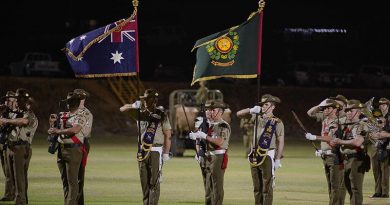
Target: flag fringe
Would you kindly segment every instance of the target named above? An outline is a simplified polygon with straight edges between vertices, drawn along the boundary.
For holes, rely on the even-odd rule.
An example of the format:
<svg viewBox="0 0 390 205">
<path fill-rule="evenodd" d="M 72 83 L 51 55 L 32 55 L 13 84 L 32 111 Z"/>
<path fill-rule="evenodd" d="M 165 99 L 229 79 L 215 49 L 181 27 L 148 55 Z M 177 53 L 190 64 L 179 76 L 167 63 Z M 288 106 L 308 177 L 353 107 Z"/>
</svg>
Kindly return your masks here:
<svg viewBox="0 0 390 205">
<path fill-rule="evenodd" d="M 81 53 L 76 56 L 75 56 L 73 52 L 72 52 L 67 48 L 65 48 L 61 49 L 61 50 L 75 61 L 81 61 L 84 55 L 89 48 L 96 43 L 105 38 L 116 30 L 117 30 L 118 27 L 122 27 L 129 22 L 134 19 L 137 13 L 137 10 L 135 9 L 130 17 L 126 19 L 116 26 L 108 31 L 97 37 L 86 45 Z"/>
<path fill-rule="evenodd" d="M 137 75 L 137 72 L 134 72 L 130 73 L 120 73 L 104 74 L 93 74 L 79 75 L 75 75 L 76 78 L 88 78 L 105 77 L 116 77 L 123 76 L 121 77 L 126 76 L 133 76 Z"/>
<path fill-rule="evenodd" d="M 256 78 L 257 76 L 257 74 L 253 74 L 249 75 L 226 75 L 212 76 L 202 77 L 192 81 L 191 86 L 193 86 L 196 82 L 201 81 L 205 81 L 212 80 L 225 77 L 228 78 L 246 79 L 252 78 Z"/>
</svg>

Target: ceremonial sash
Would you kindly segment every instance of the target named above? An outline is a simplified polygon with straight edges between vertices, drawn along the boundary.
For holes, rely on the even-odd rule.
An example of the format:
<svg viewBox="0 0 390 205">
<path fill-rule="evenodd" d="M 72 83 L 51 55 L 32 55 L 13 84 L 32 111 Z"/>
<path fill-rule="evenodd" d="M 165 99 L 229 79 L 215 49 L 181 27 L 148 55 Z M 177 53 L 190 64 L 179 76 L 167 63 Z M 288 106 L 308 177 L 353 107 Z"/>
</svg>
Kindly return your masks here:
<svg viewBox="0 0 390 205">
<path fill-rule="evenodd" d="M 152 147 L 159 122 L 151 121 L 152 122 L 148 122 L 148 125 L 144 134 L 141 145 L 140 144 L 141 148 L 137 154 L 137 159 L 138 161 L 142 161 L 148 157 Z"/>
<path fill-rule="evenodd" d="M 82 163 L 83 167 L 86 167 L 87 159 L 88 155 L 85 144 L 81 143 L 81 142 L 76 136 L 72 136 L 71 139 L 74 143 L 80 145 L 80 148 L 82 152 Z"/>
<path fill-rule="evenodd" d="M 87 162 L 87 157 L 88 155 L 85 144 L 83 144 L 75 135 L 70 138 L 74 144 L 76 144 L 80 145 L 80 148 L 82 152 L 82 163 L 83 167 L 85 167 Z M 68 112 L 64 112 L 62 116 L 61 115 L 61 119 L 63 122 L 63 128 L 65 129 L 70 127 L 67 126 L 67 122 L 70 116 Z"/>
<path fill-rule="evenodd" d="M 263 132 L 260 136 L 258 140 L 257 147 L 254 153 L 253 148 L 251 152 L 248 156 L 248 160 L 253 167 L 258 166 L 259 166 L 263 163 L 266 158 L 272 139 L 276 129 L 276 124 L 275 120 L 269 119 L 266 124 Z"/>
</svg>

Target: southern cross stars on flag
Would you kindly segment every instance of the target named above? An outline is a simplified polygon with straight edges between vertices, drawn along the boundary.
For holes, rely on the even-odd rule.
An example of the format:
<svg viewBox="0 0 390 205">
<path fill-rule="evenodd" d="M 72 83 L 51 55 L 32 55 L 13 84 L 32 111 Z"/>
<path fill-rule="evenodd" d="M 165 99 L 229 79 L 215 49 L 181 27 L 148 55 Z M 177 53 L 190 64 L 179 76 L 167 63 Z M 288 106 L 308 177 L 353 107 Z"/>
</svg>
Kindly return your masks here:
<svg viewBox="0 0 390 205">
<path fill-rule="evenodd" d="M 96 77 L 125 76 L 135 75 L 139 71 L 138 66 L 138 52 L 137 29 L 137 21 L 135 15 L 125 20 L 121 20 L 110 24 L 104 27 L 99 28 L 72 39 L 66 44 L 66 48 L 63 49 L 74 72 L 77 77 L 87 77 L 85 78 Z"/>
</svg>

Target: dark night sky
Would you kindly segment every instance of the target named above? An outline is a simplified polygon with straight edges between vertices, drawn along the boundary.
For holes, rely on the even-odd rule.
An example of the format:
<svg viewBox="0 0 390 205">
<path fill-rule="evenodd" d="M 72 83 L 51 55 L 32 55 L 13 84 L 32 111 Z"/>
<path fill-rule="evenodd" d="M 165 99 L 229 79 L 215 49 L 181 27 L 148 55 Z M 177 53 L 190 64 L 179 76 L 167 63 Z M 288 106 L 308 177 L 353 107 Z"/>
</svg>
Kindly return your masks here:
<svg viewBox="0 0 390 205">
<path fill-rule="evenodd" d="M 264 21 L 263 48 L 263 64 L 277 67 L 281 64 L 300 59 L 317 60 L 330 60 L 341 64 L 350 65 L 375 62 L 382 64 L 390 64 L 387 49 L 389 45 L 387 26 L 390 20 L 390 14 L 382 3 L 374 3 L 358 4 L 354 1 L 318 0 L 270 0 L 266 5 Z M 141 75 L 143 69 L 146 76 L 151 74 L 158 64 L 181 67 L 190 72 L 195 62 L 195 53 L 189 53 L 196 40 L 216 32 L 241 23 L 257 8 L 257 1 L 253 0 L 228 1 L 220 0 L 140 0 L 139 15 L 140 55 Z M 93 0 L 35 1 L 15 0 L 6 2 L 2 8 L 1 16 L 4 22 L 2 32 L 4 36 L 1 49 L 8 52 L 2 56 L 0 65 L 5 68 L 10 62 L 22 59 L 25 52 L 34 51 L 47 52 L 52 54 L 53 58 L 61 62 L 63 69 L 69 69 L 64 55 L 60 50 L 68 40 L 90 30 L 86 24 L 89 19 L 96 19 L 98 28 L 119 19 L 128 17 L 132 11 L 131 0 L 91 1 Z M 284 28 L 338 28 L 347 29 L 347 34 L 343 36 L 332 35 L 315 37 L 310 40 L 303 40 L 299 38 L 294 40 L 286 40 L 283 32 Z M 66 22 L 70 25 L 67 29 Z"/>
</svg>

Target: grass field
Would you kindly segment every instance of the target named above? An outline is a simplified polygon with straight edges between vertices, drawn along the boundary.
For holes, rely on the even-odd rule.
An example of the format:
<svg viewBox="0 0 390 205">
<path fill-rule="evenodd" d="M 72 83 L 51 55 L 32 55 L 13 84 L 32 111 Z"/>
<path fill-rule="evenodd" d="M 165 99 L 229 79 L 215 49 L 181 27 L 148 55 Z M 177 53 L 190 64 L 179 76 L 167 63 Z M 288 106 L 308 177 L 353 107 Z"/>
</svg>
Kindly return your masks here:
<svg viewBox="0 0 390 205">
<path fill-rule="evenodd" d="M 137 163 L 135 159 L 136 151 L 136 144 L 134 140 L 114 136 L 109 139 L 93 139 L 86 172 L 85 193 L 85 203 L 93 205 L 106 205 L 141 204 L 142 195 L 139 181 Z M 283 167 L 277 171 L 276 187 L 274 191 L 274 205 L 302 205 L 306 204 L 315 205 L 323 205 L 328 204 L 328 197 L 325 178 L 323 172 L 321 159 L 315 157 L 313 148 L 306 142 L 299 142 L 287 141 L 284 156 L 282 163 Z M 163 170 L 163 181 L 161 188 L 160 204 L 164 205 L 181 204 L 203 204 L 204 191 L 200 171 L 193 157 L 194 152 L 190 150 L 185 153 L 185 157 L 172 159 L 165 164 Z M 56 157 L 47 152 L 47 145 L 43 137 L 35 137 L 33 148 L 33 153 L 29 173 L 29 188 L 28 192 L 30 205 L 55 205 L 63 204 L 63 197 L 62 184 L 56 164 Z M 229 165 L 225 175 L 225 190 L 224 205 L 241 205 L 254 204 L 252 192 L 252 182 L 250 176 L 249 164 L 244 156 L 243 146 L 238 142 L 232 144 L 229 153 Z M 365 175 L 364 188 L 364 204 L 390 204 L 390 199 L 371 199 L 367 197 L 374 192 L 373 176 L 371 171 Z M 4 193 L 4 176 L 0 173 L 0 194 Z M 347 193 L 347 204 L 349 202 Z"/>
</svg>

